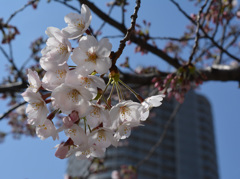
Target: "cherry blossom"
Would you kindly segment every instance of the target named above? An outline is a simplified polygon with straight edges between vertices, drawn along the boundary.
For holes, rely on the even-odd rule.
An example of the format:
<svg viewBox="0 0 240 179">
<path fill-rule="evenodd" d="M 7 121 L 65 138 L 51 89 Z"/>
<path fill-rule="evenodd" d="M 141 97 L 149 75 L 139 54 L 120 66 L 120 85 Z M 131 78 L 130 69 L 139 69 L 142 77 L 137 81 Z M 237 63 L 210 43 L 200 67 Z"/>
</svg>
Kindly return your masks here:
<svg viewBox="0 0 240 179">
<path fill-rule="evenodd" d="M 64 17 L 64 21 L 69 25 L 61 30 L 55 27 L 48 27 L 46 33 L 49 37 L 46 43 L 46 47 L 41 51 L 42 55 L 40 62 L 41 67 L 46 71 L 41 81 L 36 71 L 28 69 L 28 80 L 30 85 L 22 95 L 23 99 L 29 103 L 26 108 L 26 112 L 28 119 L 28 123 L 36 127 L 36 133 L 39 138 L 43 140 L 50 137 L 54 140 L 59 139 L 59 133 L 63 131 L 68 138 L 68 140 L 57 145 L 55 156 L 61 159 L 67 158 L 71 155 L 75 154 L 76 158 L 83 159 L 94 157 L 103 157 L 107 148 L 111 145 L 117 147 L 119 141 L 127 138 L 130 136 L 132 128 L 142 125 L 141 122 L 146 120 L 149 115 L 149 110 L 153 107 L 161 106 L 164 95 L 159 95 L 148 97 L 145 100 L 120 79 L 120 75 L 117 70 L 112 70 L 112 61 L 109 57 L 111 53 L 112 45 L 106 37 L 98 41 L 95 37 L 88 35 L 84 35 L 90 24 L 92 18 L 90 10 L 86 5 L 82 5 L 81 14 L 70 13 Z M 141 103 L 135 102 L 131 100 L 124 100 L 124 95 L 121 90 L 120 84 L 135 95 Z M 56 114 L 61 114 L 62 124 L 60 127 L 56 128 L 53 122 L 54 117 L 60 116 Z M 111 103 L 112 94 L 114 86 L 116 87 L 119 100 L 114 102 L 114 107 Z M 80 37 L 78 46 L 72 49 L 69 39 L 74 39 Z M 106 86 L 103 76 L 109 72 L 109 81 Z M 104 99 L 108 90 L 108 86 L 113 86 L 107 100 Z M 70 66 L 68 60 L 70 55 L 76 66 Z"/>
<path fill-rule="evenodd" d="M 41 51 L 42 55 L 43 55 L 40 59 L 40 64 L 43 69 L 47 71 L 50 70 L 56 66 L 60 66 L 64 64 L 68 59 L 70 55 L 71 49 L 72 51 L 71 45 L 67 38 L 64 36 L 60 30 L 54 27 L 48 27 L 46 31 L 46 34 L 50 36 L 49 37 L 46 43 L 47 46 Z"/>
<path fill-rule="evenodd" d="M 75 124 L 70 128 L 64 130 L 64 131 L 67 137 L 70 137 L 73 141 L 75 145 L 79 145 L 86 146 L 87 144 L 87 137 L 84 131 L 81 127 L 76 124 Z"/>
<path fill-rule="evenodd" d="M 25 101 L 29 103 L 26 109 L 26 111 L 28 118 L 28 123 L 32 125 L 42 125 L 45 121 L 47 117 L 48 111 L 45 101 L 43 100 L 41 95 L 39 94 L 41 93 L 36 93 L 28 89 L 23 93 L 22 92 L 22 96 Z"/>
<path fill-rule="evenodd" d="M 87 101 L 85 100 L 89 100 L 93 98 L 92 97 L 91 93 L 84 88 L 80 86 L 71 86 L 64 83 L 62 84 L 53 90 L 51 98 L 53 106 L 57 109 L 59 109 L 65 113 L 69 114 L 74 110 L 78 111 L 79 109 L 80 111 L 80 113 L 85 113 L 84 111 L 88 112 L 87 111 L 88 106 L 89 106 Z M 81 107 L 81 109 L 78 108 Z"/>
<path fill-rule="evenodd" d="M 123 101 L 119 103 L 115 106 L 114 105 L 110 111 L 110 116 L 112 123 L 112 128 L 117 128 L 117 127 L 121 122 L 130 121 L 139 121 L 140 117 L 140 113 L 139 108 L 141 108 L 141 104 L 139 103 L 134 102 L 130 100 L 126 101 Z"/>
<path fill-rule="evenodd" d="M 58 139 L 59 138 L 58 135 L 57 131 L 53 123 L 53 122 L 48 119 L 46 119 L 44 123 L 44 124 L 36 126 L 36 133 L 38 137 L 42 140 L 43 140 L 51 136 L 53 139 L 54 140 Z"/>
<path fill-rule="evenodd" d="M 97 76 L 93 75 L 85 75 L 85 76 L 81 74 L 77 71 L 76 70 L 72 70 L 66 74 L 66 83 L 71 84 L 76 84 L 76 82 L 81 86 L 87 89 L 93 96 L 93 98 L 95 98 L 98 92 L 97 88 L 101 89 L 103 90 L 106 86 L 106 85 L 103 79 Z"/>
<path fill-rule="evenodd" d="M 55 89 L 58 86 L 65 82 L 65 78 L 67 73 L 69 72 L 69 68 L 67 64 L 66 63 L 61 66 L 56 66 L 54 67 L 50 70 L 46 72 L 42 80 L 42 86 L 47 90 L 51 91 Z"/>
<path fill-rule="evenodd" d="M 106 148 L 110 146 L 110 145 L 117 146 L 117 142 L 113 135 L 114 133 L 113 131 L 107 128 L 100 128 L 96 130 L 95 130 L 91 133 L 89 135 L 89 139 L 90 143 L 95 145 L 101 148 Z"/>
<path fill-rule="evenodd" d="M 129 137 L 131 133 L 131 129 L 134 127 L 136 127 L 140 125 L 140 122 L 138 121 L 127 121 L 120 123 L 116 131 L 114 136 L 117 140 L 118 142 L 121 139 L 125 139 Z"/>
<path fill-rule="evenodd" d="M 95 145 L 92 145 L 92 146 L 85 150 L 81 151 L 77 151 L 75 154 L 76 158 L 79 159 L 87 159 L 91 157 L 103 157 L 105 153 L 106 149 L 107 148 L 101 148 Z"/>
<path fill-rule="evenodd" d="M 147 98 L 142 102 L 141 115 L 141 120 L 144 121 L 148 118 L 150 109 L 153 107 L 159 107 L 162 103 L 162 101 L 165 96 L 166 95 L 160 94 L 158 95 L 152 96 Z"/>
<path fill-rule="evenodd" d="M 90 74 L 94 71 L 95 71 L 100 74 L 102 74 L 107 73 L 112 64 L 110 59 L 109 56 L 111 52 L 112 45 L 109 41 L 108 39 L 104 38 L 102 39 L 98 42 L 95 37 L 87 35 L 82 37 L 79 42 L 79 47 L 75 48 L 71 57 L 74 62 L 75 63 L 79 66 L 81 71 L 85 70 L 84 71 L 85 73 Z"/>
<path fill-rule="evenodd" d="M 109 124 L 109 113 L 103 106 L 97 105 L 92 104 L 90 107 L 89 113 L 86 116 L 87 121 L 85 122 L 92 128 L 94 128 L 98 126 L 102 123 L 103 123 L 103 126 L 108 126 Z"/>
<path fill-rule="evenodd" d="M 28 76 L 28 81 L 30 85 L 28 88 L 32 90 L 32 91 L 36 93 L 39 89 L 41 87 L 41 83 L 42 84 L 37 72 L 35 71 L 30 70 L 32 69 L 28 69 L 28 71 L 27 78 Z"/>
<path fill-rule="evenodd" d="M 73 13 L 71 13 L 65 16 L 64 19 L 65 21 L 68 25 L 69 26 L 63 29 L 62 30 L 63 34 L 69 38 L 70 39 L 74 39 L 79 37 L 86 31 L 89 26 L 91 22 L 92 17 L 90 9 L 84 3 L 81 8 L 81 14 Z"/>
</svg>

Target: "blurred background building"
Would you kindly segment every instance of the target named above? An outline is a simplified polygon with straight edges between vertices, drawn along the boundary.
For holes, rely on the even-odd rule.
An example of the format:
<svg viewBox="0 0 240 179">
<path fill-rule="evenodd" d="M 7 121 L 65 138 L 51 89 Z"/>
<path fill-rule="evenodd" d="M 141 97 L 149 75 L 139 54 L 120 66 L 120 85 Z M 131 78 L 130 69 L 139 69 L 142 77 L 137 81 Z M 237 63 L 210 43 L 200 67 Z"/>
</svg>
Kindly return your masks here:
<svg viewBox="0 0 240 179">
<path fill-rule="evenodd" d="M 216 153 L 216 149 L 214 135 L 213 119 L 211 110 L 211 106 L 208 100 L 203 96 L 192 91 L 187 94 L 184 102 L 169 125 L 163 140 L 149 158 L 140 165 L 139 165 L 137 174 L 139 179 L 219 179 Z M 130 137 L 122 142 L 122 146 L 117 148 L 111 147 L 107 150 L 104 160 L 104 171 L 96 174 L 92 174 L 87 178 L 96 179 L 109 179 L 113 170 L 117 170 L 123 165 L 135 165 L 141 161 L 148 154 L 150 150 L 158 141 L 164 130 L 166 124 L 178 103 L 174 100 L 168 100 L 166 98 L 161 107 L 151 110 L 151 118 L 144 122 L 144 126 L 133 129 Z M 74 157 L 70 158 L 67 170 L 67 174 L 72 177 L 81 178 L 89 175 L 88 170 L 90 163 L 88 160 L 76 160 Z"/>
</svg>

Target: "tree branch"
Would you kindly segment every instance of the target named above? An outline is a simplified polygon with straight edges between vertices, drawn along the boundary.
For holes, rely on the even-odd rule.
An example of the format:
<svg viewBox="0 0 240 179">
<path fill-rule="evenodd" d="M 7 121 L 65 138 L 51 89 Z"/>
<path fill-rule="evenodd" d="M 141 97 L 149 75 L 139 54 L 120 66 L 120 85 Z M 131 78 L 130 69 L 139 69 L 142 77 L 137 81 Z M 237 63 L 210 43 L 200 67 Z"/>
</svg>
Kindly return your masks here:
<svg viewBox="0 0 240 179">
<path fill-rule="evenodd" d="M 35 2 L 37 1 L 35 0 L 33 0 L 31 1 L 26 4 L 21 8 L 16 11 L 12 14 L 11 15 L 6 22 L 7 25 L 10 21 L 11 21 L 14 16 L 16 16 L 16 14 L 22 11 L 27 7 L 30 5 L 31 5 Z"/>
<path fill-rule="evenodd" d="M 16 83 L 12 83 L 0 85 L 0 93 L 13 93 L 22 91 L 27 88 L 27 83 L 19 82 L 14 82 Z"/>
<path fill-rule="evenodd" d="M 212 67 L 208 67 L 204 69 L 200 69 L 199 71 L 200 73 L 205 75 L 206 77 L 207 78 L 203 80 L 205 81 L 220 81 L 224 82 L 229 81 L 234 81 L 239 82 L 240 80 L 240 66 L 234 67 L 235 66 L 223 65 L 213 65 Z M 148 85 L 152 84 L 151 80 L 155 77 L 165 77 L 170 73 L 164 72 L 160 72 L 160 74 L 139 74 L 121 73 L 121 78 L 125 83 L 136 84 Z"/>
<path fill-rule="evenodd" d="M 197 20 L 196 35 L 193 48 L 191 53 L 189 59 L 188 63 L 190 64 L 192 62 L 194 54 L 195 54 L 198 47 L 198 43 L 200 35 L 199 31 L 200 25 L 201 15 L 203 11 L 203 10 L 207 4 L 208 2 L 208 0 L 205 0 L 205 2 L 200 9 L 198 13 Z"/>
<path fill-rule="evenodd" d="M 131 41 L 137 44 L 148 51 L 156 55 L 161 58 L 165 61 L 171 65 L 176 68 L 178 68 L 181 66 L 177 58 L 173 58 L 167 55 L 166 53 L 159 49 L 147 43 L 134 35 L 133 34 L 130 38 Z M 120 31 L 124 34 L 128 33 L 127 32 L 127 30 L 125 26 L 111 18 L 92 3 L 87 0 L 78 0 L 82 3 L 85 4 L 96 14 L 103 20 Z"/>
<path fill-rule="evenodd" d="M 207 38 L 220 50 L 233 59 L 239 62 L 240 62 L 240 59 L 233 55 L 229 52 L 226 50 L 214 40 L 214 37 L 208 36 L 210 35 L 206 32 L 205 32 L 204 28 L 200 25 L 199 27 L 204 34 L 206 38 Z M 174 1 L 176 0 L 170 0 L 178 9 L 181 13 L 195 25 L 197 25 L 197 23 L 185 12 L 177 2 Z"/>
<path fill-rule="evenodd" d="M 78 12 L 80 15 L 81 11 L 73 6 L 69 5 L 66 1 L 56 0 L 54 0 L 54 1 L 62 4 L 77 12 Z"/>
<path fill-rule="evenodd" d="M 19 107 L 27 103 L 28 102 L 23 101 L 25 102 L 20 103 L 15 105 L 6 112 L 0 116 L 0 120 L 4 119 L 6 116 Z"/>
<path fill-rule="evenodd" d="M 137 17 L 138 9 L 139 11 L 141 1 L 140 0 L 136 0 L 136 5 L 134 9 L 134 12 L 131 17 L 132 21 L 131 19 L 131 25 L 129 29 L 127 31 L 125 36 L 120 42 L 120 44 L 118 50 L 114 53 L 113 64 L 115 64 L 117 59 L 120 57 L 126 45 L 126 43 L 130 38 L 135 28 L 136 20 L 138 16 Z"/>
</svg>

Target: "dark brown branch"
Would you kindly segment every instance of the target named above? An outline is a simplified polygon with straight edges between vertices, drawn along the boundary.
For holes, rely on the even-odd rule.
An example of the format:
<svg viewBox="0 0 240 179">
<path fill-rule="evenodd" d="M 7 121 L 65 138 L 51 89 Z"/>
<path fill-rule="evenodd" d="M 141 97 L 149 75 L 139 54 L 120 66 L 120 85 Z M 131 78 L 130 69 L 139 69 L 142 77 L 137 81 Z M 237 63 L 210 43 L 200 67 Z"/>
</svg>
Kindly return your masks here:
<svg viewBox="0 0 240 179">
<path fill-rule="evenodd" d="M 134 35 L 133 34 L 130 38 L 131 41 L 137 44 L 148 51 L 156 55 L 161 58 L 165 61 L 171 65 L 176 68 L 179 68 L 181 65 L 179 63 L 178 59 L 170 57 L 164 52 L 162 50 L 155 47 L 154 46 L 147 43 Z M 94 13 L 98 15 L 98 17 L 105 21 L 109 24 L 114 27 L 120 31 L 124 34 L 128 33 L 127 32 L 127 30 L 125 26 L 118 22 L 113 19 L 106 14 L 102 11 L 96 6 L 92 3 L 87 0 L 78 0 L 82 3 L 87 5 Z"/>
<path fill-rule="evenodd" d="M 198 13 L 197 20 L 196 35 L 193 48 L 191 53 L 189 59 L 188 63 L 190 64 L 192 62 L 194 54 L 195 54 L 198 47 L 198 43 L 200 35 L 199 31 L 200 25 L 201 15 L 203 11 L 203 10 L 207 4 L 208 2 L 208 0 L 205 0 L 205 2 L 200 9 Z"/>
<path fill-rule="evenodd" d="M 6 112 L 0 116 L 0 120 L 4 119 L 6 117 L 13 111 L 19 107 L 27 103 L 28 102 L 23 102 L 15 105 Z"/>
<path fill-rule="evenodd" d="M 234 81 L 239 82 L 240 80 L 240 66 L 235 67 L 226 65 L 214 65 L 211 67 L 207 67 L 209 68 L 199 70 L 199 72 L 205 75 L 206 77 L 205 81 L 220 81 L 224 82 L 229 81 Z M 121 73 L 121 79 L 126 83 L 131 84 L 135 84 L 135 85 L 139 84 L 144 85 L 148 85 L 152 84 L 151 80 L 155 77 L 165 77 L 170 73 L 162 72 L 159 74 L 142 74 L 136 75 L 138 74 Z"/>
<path fill-rule="evenodd" d="M 104 26 L 105 26 L 106 22 L 107 21 L 104 21 L 96 32 L 95 35 L 97 36 Z M 115 4 L 111 5 L 111 6 L 109 10 L 108 15 L 110 16 L 111 13 Z"/>
<path fill-rule="evenodd" d="M 178 42 L 187 41 L 194 40 L 195 38 L 194 37 L 186 38 L 185 37 L 181 38 L 169 37 L 149 37 L 149 39 L 158 40 L 163 40 L 178 41 Z M 203 38 L 205 37 L 201 37 L 199 38 Z"/>
<path fill-rule="evenodd" d="M 222 1 L 219 1 L 220 5 L 219 7 L 217 19 L 216 24 L 215 31 L 213 33 L 212 37 L 215 38 L 216 34 L 217 34 L 220 20 L 220 16 L 222 8 Z"/>
<path fill-rule="evenodd" d="M 18 76 L 18 78 L 19 76 L 24 84 L 25 82 L 25 80 L 23 75 L 21 71 L 19 71 L 19 70 L 15 64 L 14 60 L 11 58 L 13 56 L 12 52 L 12 48 L 10 43 L 9 45 L 10 51 L 10 56 L 8 55 L 4 49 L 0 46 L 0 50 L 12 66 L 13 70 L 15 70 L 17 72 Z"/>
<path fill-rule="evenodd" d="M 1 85 L 0 86 L 0 93 L 14 93 L 22 91 L 27 88 L 27 83 L 17 82 L 13 83 L 12 83 Z"/>
<path fill-rule="evenodd" d="M 120 42 L 120 44 L 118 50 L 115 52 L 114 57 L 112 60 L 113 60 L 113 64 L 115 64 L 117 59 L 120 57 L 126 45 L 126 42 L 130 39 L 131 35 L 135 28 L 136 20 L 138 16 L 137 14 L 140 7 L 141 0 L 140 2 L 140 0 L 136 0 L 136 5 L 134 9 L 134 12 L 131 17 L 132 21 L 131 19 L 131 25 L 129 29 L 127 31 L 125 36 Z"/>
<path fill-rule="evenodd" d="M 66 1 L 56 0 L 54 0 L 54 1 L 62 4 L 66 6 L 79 13 L 80 15 L 81 11 L 73 6 L 69 5 Z"/>
<path fill-rule="evenodd" d="M 233 55 L 228 51 L 226 50 L 214 40 L 214 38 L 210 36 L 209 35 L 207 32 L 205 32 L 204 28 L 200 25 L 199 27 L 206 37 L 208 39 L 220 50 L 233 59 L 239 62 L 240 62 L 240 59 Z M 197 23 L 183 10 L 177 2 L 174 1 L 176 0 L 170 0 L 178 9 L 181 13 L 195 25 L 197 25 Z"/>
<path fill-rule="evenodd" d="M 205 74 L 207 78 L 205 81 L 238 81 L 239 83 L 240 79 L 240 66 L 235 67 L 226 65 L 214 65 L 211 67 L 209 67 L 205 69 L 200 71 L 201 72 Z"/>
<path fill-rule="evenodd" d="M 26 4 L 21 8 L 16 11 L 12 14 L 11 15 L 6 22 L 6 24 L 8 24 L 16 14 L 22 11 L 27 7 L 30 5 L 31 5 L 35 2 L 37 1 L 35 0 L 33 0 L 31 1 Z"/>
</svg>

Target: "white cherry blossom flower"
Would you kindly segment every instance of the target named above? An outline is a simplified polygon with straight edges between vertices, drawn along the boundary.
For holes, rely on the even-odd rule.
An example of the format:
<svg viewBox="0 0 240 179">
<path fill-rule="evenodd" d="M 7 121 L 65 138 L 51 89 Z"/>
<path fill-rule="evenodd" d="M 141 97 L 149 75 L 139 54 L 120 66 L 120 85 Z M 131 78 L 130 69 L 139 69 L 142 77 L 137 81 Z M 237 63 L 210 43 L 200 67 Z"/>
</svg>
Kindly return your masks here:
<svg viewBox="0 0 240 179">
<path fill-rule="evenodd" d="M 50 36 L 49 37 L 46 43 L 47 46 L 41 51 L 42 55 L 42 56 L 40 59 L 40 64 L 43 69 L 47 71 L 50 70 L 56 66 L 60 66 L 64 64 L 68 59 L 72 50 L 70 42 L 68 40 L 62 33 L 58 28 L 52 27 L 48 27 L 46 31 L 46 34 Z"/>
<path fill-rule="evenodd" d="M 30 70 L 32 69 L 28 69 L 28 75 L 27 73 L 28 81 L 30 85 L 28 88 L 32 90 L 32 91 L 36 93 L 39 89 L 41 86 L 41 81 L 39 77 L 37 72 L 35 71 Z"/>
<path fill-rule="evenodd" d="M 44 123 L 45 124 L 39 125 L 37 125 L 36 128 L 36 133 L 38 137 L 42 140 L 43 140 L 51 136 L 53 139 L 54 140 L 59 139 L 59 137 L 56 129 L 53 123 L 53 122 L 48 119 L 46 119 Z"/>
<path fill-rule="evenodd" d="M 114 132 L 111 130 L 107 128 L 102 127 L 102 128 L 97 129 L 93 131 L 88 135 L 90 144 L 95 145 L 100 148 L 106 148 L 110 146 L 110 145 L 117 146 L 117 142 L 113 135 L 114 135 Z"/>
<path fill-rule="evenodd" d="M 86 116 L 87 121 L 86 122 L 91 128 L 95 128 L 95 127 L 99 126 L 99 124 L 103 123 L 103 126 L 107 126 L 109 121 L 109 111 L 104 108 L 103 106 L 97 105 L 92 104 L 90 107 L 90 109 L 87 115 Z"/>
<path fill-rule="evenodd" d="M 146 98 L 141 104 L 142 104 L 142 108 L 140 109 L 141 113 L 141 121 L 145 121 L 148 118 L 150 109 L 153 107 L 159 107 L 162 103 L 162 101 L 165 96 L 166 95 L 161 94 L 159 95 L 157 95 Z"/>
<path fill-rule="evenodd" d="M 93 97 L 94 98 L 95 98 L 98 92 L 97 88 L 104 89 L 106 85 L 103 79 L 97 76 L 93 75 L 87 75 L 85 76 L 79 73 L 75 70 L 72 70 L 68 72 L 66 76 L 66 83 L 70 84 L 74 84 L 73 85 L 77 83 L 79 85 L 85 88 L 92 93 Z"/>
<path fill-rule="evenodd" d="M 85 112 L 87 112 L 88 108 L 89 105 L 87 100 L 93 99 L 91 93 L 84 88 L 80 86 L 71 86 L 64 83 L 63 83 L 52 91 L 52 96 L 51 96 L 53 107 L 54 105 L 55 109 L 60 109 L 63 113 L 68 114 L 69 114 L 74 110 L 78 111 L 82 115 L 84 115 Z"/>
<path fill-rule="evenodd" d="M 95 146 L 97 145 L 93 145 L 91 146 L 87 149 L 82 151 L 77 151 L 75 154 L 76 158 L 81 160 L 82 159 L 87 159 L 91 157 L 103 157 L 105 153 L 106 149 L 107 148 L 102 148 Z"/>
<path fill-rule="evenodd" d="M 69 26 L 63 29 L 62 30 L 63 34 L 69 38 L 70 39 L 74 39 L 80 37 L 88 28 L 91 22 L 92 17 L 91 12 L 87 5 L 83 4 L 81 8 L 81 14 L 73 13 L 71 13 L 65 16 L 64 19 L 65 21 L 68 25 Z"/>
<path fill-rule="evenodd" d="M 134 127 L 136 127 L 140 125 L 140 122 L 138 121 L 126 121 L 124 122 L 119 124 L 119 126 L 118 126 L 114 136 L 118 141 L 121 139 L 125 139 L 129 137 L 131 133 L 131 129 Z"/>
<path fill-rule="evenodd" d="M 40 125 L 44 124 L 45 121 L 47 117 L 48 111 L 45 101 L 42 98 L 40 94 L 41 93 L 36 93 L 31 90 L 27 89 L 24 93 L 20 94 L 22 95 L 24 100 L 30 104 L 27 105 L 26 112 L 26 113 L 28 117 L 28 123 L 32 125 Z"/>
<path fill-rule="evenodd" d="M 71 138 L 75 145 L 87 146 L 88 144 L 88 140 L 86 135 L 84 131 L 81 127 L 76 124 L 73 124 L 71 128 L 65 129 L 64 131 L 66 135 L 66 136 Z"/>
<path fill-rule="evenodd" d="M 110 111 L 110 117 L 112 125 L 112 129 L 117 129 L 117 128 L 122 122 L 129 121 L 140 121 L 140 113 L 139 109 L 142 107 L 141 104 L 134 102 L 130 100 L 126 101 L 123 101 L 112 107 L 112 108 Z"/>
<path fill-rule="evenodd" d="M 98 42 L 95 37 L 91 36 L 85 36 L 80 39 L 79 43 L 79 47 L 75 48 L 71 56 L 72 60 L 78 65 L 81 71 L 85 71 L 85 73 L 90 74 L 95 70 L 97 73 L 102 74 L 107 73 L 112 64 L 111 60 L 109 56 L 111 52 L 112 44 L 105 38 L 102 39 Z"/>
<path fill-rule="evenodd" d="M 51 91 L 55 89 L 58 86 L 65 82 L 65 78 L 67 73 L 68 73 L 69 69 L 68 65 L 65 63 L 64 65 L 60 66 L 56 66 L 54 67 L 50 70 L 46 72 L 42 80 L 42 86 L 47 90 Z"/>
</svg>

